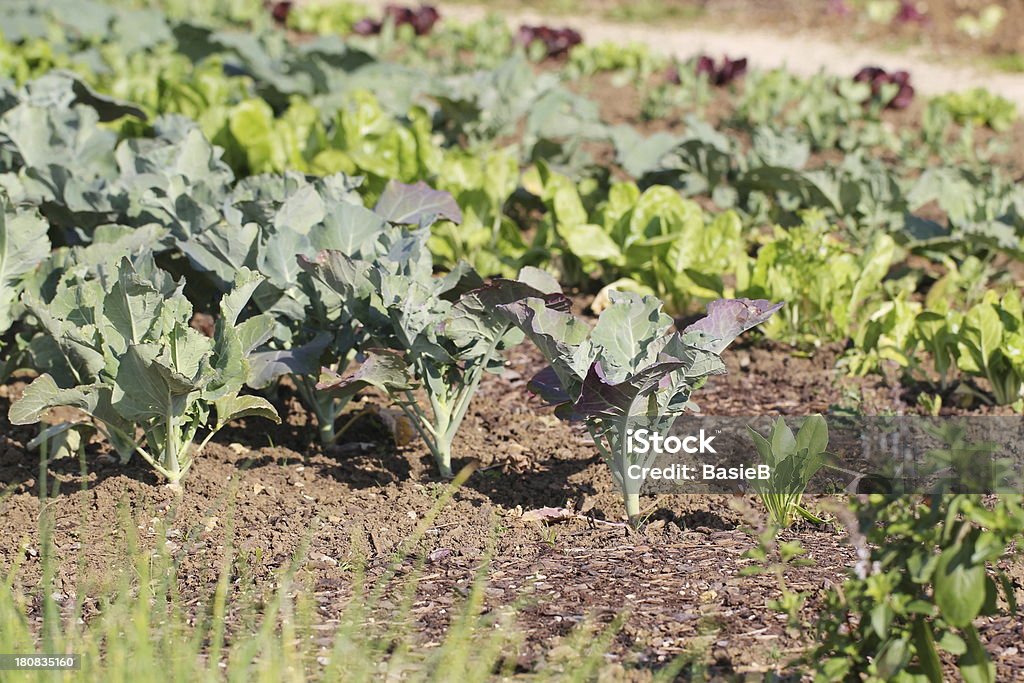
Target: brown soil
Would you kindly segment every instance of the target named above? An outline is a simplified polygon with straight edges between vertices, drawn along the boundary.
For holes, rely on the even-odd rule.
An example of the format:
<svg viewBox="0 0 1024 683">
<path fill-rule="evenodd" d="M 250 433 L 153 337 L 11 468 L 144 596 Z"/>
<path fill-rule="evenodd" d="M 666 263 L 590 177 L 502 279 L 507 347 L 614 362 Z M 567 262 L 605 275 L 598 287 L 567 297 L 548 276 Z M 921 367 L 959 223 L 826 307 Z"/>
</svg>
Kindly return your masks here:
<svg viewBox="0 0 1024 683">
<path fill-rule="evenodd" d="M 475 461 L 479 468 L 399 563 L 398 575 L 408 577 L 422 560 L 426 563 L 417 584 L 414 614 L 422 642 L 439 642 L 452 610 L 480 570 L 487 572 L 487 609 L 514 604 L 527 641 L 518 654 L 517 669 L 526 672 L 551 664 L 557 640 L 586 619 L 602 623 L 623 612 L 627 616 L 606 663 L 631 679 L 684 653 L 717 678 L 779 669 L 808 646 L 819 591 L 841 580 L 855 559 L 842 531 L 803 525 L 786 534 L 801 541 L 814 565 L 789 571 L 790 587 L 813 595 L 802 615 L 805 631 L 788 629 L 784 617 L 765 606 L 779 591 L 773 575 L 740 576 L 756 539 L 746 531 L 761 517 L 756 500 L 746 496 L 677 496 L 648 500 L 651 523 L 639 534 L 623 527 L 621 501 L 607 469 L 579 430 L 558 420 L 524 389 L 527 379 L 540 364 L 536 349 L 525 347 L 514 353 L 503 376 L 486 379 L 456 442 L 457 468 Z M 348 444 L 325 453 L 311 442 L 311 419 L 287 391 L 280 399 L 285 424 L 268 430 L 264 423 L 233 426 L 207 449 L 177 496 L 137 462 L 123 468 L 102 458 L 103 444 L 90 444 L 87 476 L 81 478 L 77 461 L 55 461 L 46 473 L 58 492 L 49 503 L 55 515 L 59 597 L 69 603 L 82 596 L 87 616 L 99 609 L 94 598 L 124 554 L 123 534 L 111 533 L 119 518 L 138 528 L 142 544 L 156 543 L 161 522 L 181 563 L 181 588 L 186 604 L 199 603 L 215 583 L 225 548 L 224 528 L 233 520 L 235 550 L 248 561 L 253 583 L 267 587 L 309 540 L 300 576 L 315 596 L 325 625 L 335 623 L 352 595 L 353 567 L 365 566 L 371 578 L 381 575 L 432 509 L 444 488 L 420 442 L 398 449 L 373 418 L 358 423 Z M 765 345 L 740 347 L 728 354 L 730 374 L 713 380 L 701 393 L 701 406 L 708 414 L 805 414 L 843 403 L 850 390 L 835 379 L 833 352 L 802 358 Z M 8 490 L 0 499 L 0 573 L 5 575 L 16 561 L 22 563 L 15 583 L 30 594 L 40 580 L 38 457 L 23 450 L 34 429 L 10 426 L 5 420 L 9 400 L 19 394 L 25 382 L 13 382 L 0 390 L 0 481 Z M 1022 625 L 991 618 L 982 626 L 986 641 L 998 653 L 1020 639 Z M 900 409 L 890 390 L 870 380 L 855 385 L 866 406 Z M 522 520 L 522 513 L 546 506 L 571 508 L 580 516 L 551 526 Z M 999 658 L 1001 681 L 1024 669 L 1024 656 Z M 828 508 L 824 497 L 812 504 Z"/>
</svg>

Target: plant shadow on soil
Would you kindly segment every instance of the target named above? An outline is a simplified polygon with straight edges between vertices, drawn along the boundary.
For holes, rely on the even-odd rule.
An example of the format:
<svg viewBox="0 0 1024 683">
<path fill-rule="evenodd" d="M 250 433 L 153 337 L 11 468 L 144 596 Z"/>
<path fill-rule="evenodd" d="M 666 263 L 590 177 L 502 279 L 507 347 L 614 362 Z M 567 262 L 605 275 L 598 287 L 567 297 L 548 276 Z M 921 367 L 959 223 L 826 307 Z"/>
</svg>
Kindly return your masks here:
<svg viewBox="0 0 1024 683">
<path fill-rule="evenodd" d="M 38 430 L 36 425 L 19 426 L 10 424 L 7 417 L 11 401 L 6 391 L 0 395 L 0 501 L 5 493 L 16 492 L 36 497 L 40 495 L 40 463 L 38 453 L 27 451 L 21 446 L 35 437 Z M 135 457 L 129 465 L 124 466 L 108 455 L 110 448 L 105 444 L 93 442 L 86 445 L 85 452 L 86 479 L 90 487 L 97 487 L 108 479 L 123 476 L 128 476 L 148 486 L 158 485 L 160 481 L 156 473 L 147 466 L 140 466 Z M 66 457 L 50 461 L 47 471 L 47 495 L 67 496 L 81 491 L 82 462 L 76 457 Z M 1 388 L 9 390 L 16 388 L 19 393 L 25 383 L 13 382 Z"/>
</svg>

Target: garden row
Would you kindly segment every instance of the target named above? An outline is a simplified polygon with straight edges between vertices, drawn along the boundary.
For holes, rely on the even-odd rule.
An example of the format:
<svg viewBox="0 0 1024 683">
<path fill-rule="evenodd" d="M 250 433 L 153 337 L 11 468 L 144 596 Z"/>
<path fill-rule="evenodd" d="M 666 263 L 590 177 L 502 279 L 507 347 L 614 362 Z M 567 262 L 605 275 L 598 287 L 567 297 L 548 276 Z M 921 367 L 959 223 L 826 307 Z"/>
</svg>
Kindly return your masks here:
<svg viewBox="0 0 1024 683">
<path fill-rule="evenodd" d="M 975 393 L 1001 404 L 1018 403 L 1022 387 L 1020 296 L 1004 274 L 1002 297 L 994 262 L 1019 253 L 1018 192 L 996 172 L 984 185 L 952 165 L 917 173 L 870 157 L 878 148 L 910 150 L 917 140 L 877 142 L 884 123 L 865 113 L 873 92 L 830 91 L 823 78 L 804 86 L 832 93 L 831 121 L 863 119 L 869 140 L 807 139 L 797 131 L 814 131 L 809 119 L 781 132 L 755 120 L 784 115 L 790 95 L 766 99 L 770 77 L 745 89 L 738 111 L 761 111 L 745 120 L 753 138 L 749 148 L 695 120 L 684 137 L 661 134 L 644 139 L 630 127 L 609 128 L 586 113 L 599 134 L 567 133 L 557 142 L 528 124 L 525 139 L 536 138 L 530 167 L 521 176 L 515 148 L 480 148 L 512 123 L 480 133 L 487 108 L 476 107 L 477 121 L 463 119 L 455 137 L 477 141 L 466 150 L 438 138 L 453 125 L 443 103 L 432 112 L 417 106 L 405 117 L 386 114 L 364 90 L 325 124 L 316 80 L 293 77 L 300 69 L 321 75 L 324 84 L 387 65 L 339 42 L 327 47 L 294 47 L 272 31 L 241 51 L 250 34 L 209 31 L 150 12 L 109 12 L 89 36 L 80 26 L 66 45 L 89 49 L 63 55 L 74 66 L 98 50 L 107 66 L 93 80 L 114 93 L 126 90 L 124 60 L 136 58 L 137 72 L 153 80 L 150 112 L 176 111 L 183 83 L 213 83 L 193 112 L 200 124 L 165 114 L 148 124 L 145 108 L 100 96 L 75 75 L 55 71 L 7 92 L 0 126 L 5 132 L 4 187 L 15 204 L 38 206 L 48 224 L 33 231 L 12 231 L 10 242 L 32 251 L 9 276 L 5 330 L 21 317 L 22 299 L 47 307 L 68 261 L 104 270 L 84 245 L 119 243 L 96 251 L 108 257 L 132 246 L 152 248 L 177 276 L 192 271 L 186 294 L 203 305 L 226 292 L 240 269 L 259 271 L 268 283 L 257 291 L 257 310 L 276 317 L 274 338 L 259 339 L 267 353 L 302 353 L 305 393 L 329 440 L 339 413 L 312 398 L 310 374 L 346 363 L 356 345 L 327 353 L 318 329 L 297 329 L 309 316 L 295 256 L 307 257 L 343 239 L 330 231 L 351 220 L 326 197 L 336 193 L 349 213 L 357 202 L 385 199 L 388 180 L 428 179 L 453 192 L 456 202 L 421 225 L 436 266 L 457 273 L 464 255 L 481 274 L 512 276 L 524 266 L 547 268 L 564 285 L 588 288 L 599 273 L 598 311 L 612 290 L 659 296 L 678 315 L 716 298 L 737 296 L 787 301 L 787 309 L 764 328 L 767 334 L 797 345 L 850 341 L 844 363 L 856 373 L 877 370 L 885 359 L 895 361 L 938 395 L 924 402 L 935 411 L 960 374 L 988 382 Z M 287 135 L 296 120 L 306 120 L 305 139 L 325 147 L 312 158 L 317 171 L 344 169 L 363 177 L 330 176 L 319 191 L 299 176 L 259 176 L 240 181 L 203 134 L 204 122 L 237 158 L 274 157 L 251 126 L 254 117 L 285 132 L 274 140 L 303 140 L 303 134 Z M 602 134 L 614 140 L 619 161 L 636 182 L 594 177 L 592 166 L 569 177 L 564 155 L 537 156 L 536 148 L 574 149 Z M 48 368 L 36 312 L 19 322 L 8 367 Z M 28 19 L 11 54 L 44 71 L 60 60 L 39 57 Z M 813 148 L 850 148 L 850 157 L 836 170 L 805 170 Z M 908 253 L 928 256 L 937 268 L 891 275 Z M 946 226 L 911 214 L 909 209 L 937 201 L 948 216 Z M 475 72 L 472 78 L 496 80 L 527 65 L 513 56 L 492 71 Z M 551 80 L 530 105 L 547 98 L 579 104 L 580 99 Z M 531 201 L 545 209 L 527 233 L 507 214 L 529 210 Z M 58 17 L 33 8 L 25 16 L 61 29 Z M 722 210 L 709 213 L 683 194 L 707 197 Z M 332 56 L 347 55 L 361 66 L 328 68 Z M 115 40 L 129 28 L 151 40 L 133 43 Z M 713 72 L 715 68 L 698 59 L 694 82 Z M 262 293 L 272 288 L 296 300 L 282 303 Z M 246 379 L 257 389 L 269 385 L 275 376 Z M 293 99 L 276 118 L 271 102 Z M 790 225 L 765 234 L 759 227 L 771 222 Z M 59 250 L 51 257 L 43 245 L 47 236 Z M 254 212 L 252 204 L 272 197 L 270 205 Z M 275 63 L 267 57 L 273 43 L 281 54 Z M 920 363 L 921 350 L 929 351 L 930 368 Z M 45 259 L 49 267 L 34 273 L 32 265 Z M 557 106 L 549 117 L 564 123 Z"/>
<path fill-rule="evenodd" d="M 539 79 L 508 37 L 496 66 L 460 74 L 424 73 L 445 63 L 425 57 L 444 44 L 451 55 L 477 45 L 473 29 L 367 37 L 358 49 L 336 38 L 294 45 L 276 30 L 253 34 L 205 28 L 148 11 L 108 12 L 93 28 L 61 26 L 58 12 L 47 16 L 44 4 L 25 13 L 64 35 L 56 50 L 26 18 L 7 48 L 20 79 L 58 66 L 71 67 L 98 90 L 129 98 L 133 105 L 107 102 L 90 115 L 75 98 L 52 111 L 46 78 L 9 91 L 4 119 L 11 161 L 5 186 L 15 204 L 41 206 L 56 246 L 89 243 L 94 224 L 138 225 L 152 219 L 135 208 L 113 210 L 128 198 L 102 197 L 111 181 L 127 173 L 122 156 L 140 139 L 173 139 L 183 120 L 152 117 L 186 113 L 224 156 L 205 150 L 209 167 L 177 170 L 187 186 L 170 190 L 177 197 L 201 198 L 191 216 L 167 215 L 158 218 L 178 243 L 213 241 L 212 232 L 233 230 L 212 209 L 238 177 L 257 171 L 341 172 L 364 179 L 355 191 L 371 206 L 391 179 L 427 182 L 454 195 L 464 221 L 437 221 L 429 243 L 437 267 L 449 271 L 465 259 L 482 274 L 512 277 L 525 265 L 547 269 L 565 286 L 592 292 L 608 287 L 661 297 L 671 314 L 684 315 L 717 298 L 736 296 L 788 301 L 786 312 L 765 328 L 766 334 L 798 346 L 846 343 L 845 368 L 861 375 L 895 362 L 932 412 L 951 398 L 1013 404 L 1021 398 L 1020 318 L 1012 265 L 1020 255 L 1020 191 L 971 141 L 971 125 L 959 132 L 960 145 L 949 145 L 954 117 L 944 99 L 928 105 L 919 128 L 894 130 L 880 109 L 906 93 L 873 73 L 846 83 L 823 77 L 804 82 L 780 72 L 748 75 L 729 121 L 717 130 L 692 117 L 682 133 L 644 136 L 631 126 L 602 124 L 594 104 L 564 86 L 584 73 L 623 65 L 610 55 L 595 61 L 579 51 L 564 71 L 545 71 Z M 742 69 L 696 61 L 653 89 L 670 89 L 697 103 L 714 82 L 727 82 Z M 220 290 L 239 265 L 258 270 L 260 255 L 239 253 L 190 267 L 217 272 Z M 585 154 L 589 145 L 607 143 L 628 180 L 615 180 Z M 649 56 L 625 60 L 628 74 L 652 73 L 665 66 Z M 526 119 L 524 130 L 512 146 L 497 145 Z M 843 152 L 842 163 L 823 165 L 821 154 Z M 924 266 L 906 267 L 908 256 L 923 257 Z M 255 242 L 264 245 L 272 228 L 264 226 Z M 366 90 L 383 74 L 387 89 Z M 439 35 L 432 48 L 418 43 Z M 89 155 L 78 152 L 87 135 Z"/>
<path fill-rule="evenodd" d="M 298 261 L 333 247 L 351 258 L 385 249 L 374 240 L 387 224 L 418 224 L 419 249 L 456 281 L 474 265 L 478 285 L 484 276 L 513 276 L 525 267 L 548 269 L 562 285 L 587 289 L 599 273 L 595 313 L 610 304 L 616 291 L 657 297 L 680 315 L 718 298 L 785 300 L 785 311 L 765 325 L 764 333 L 801 347 L 848 341 L 844 365 L 862 374 L 893 360 L 920 384 L 938 393 L 922 402 L 936 412 L 951 389 L 960 387 L 1001 404 L 1019 403 L 1023 376 L 1021 299 L 1011 280 L 995 271 L 996 260 L 1019 254 L 1018 191 L 997 174 L 976 185 L 958 167 L 932 168 L 917 176 L 872 157 L 874 141 L 830 142 L 852 150 L 838 170 L 804 168 L 817 143 L 799 135 L 811 125 L 777 131 L 764 123 L 752 128 L 750 148 L 695 120 L 684 137 L 662 134 L 643 139 L 633 128 L 592 123 L 615 141 L 619 160 L 636 182 L 594 177 L 592 166 L 570 178 L 564 156 L 539 157 L 535 149 L 551 147 L 534 126 L 533 164 L 521 175 L 515 148 L 488 148 L 471 119 L 454 136 L 478 141 L 467 149 L 445 143 L 440 132 L 452 128 L 443 104 L 432 112 L 416 105 L 406 117 L 385 114 L 371 94 L 360 90 L 325 124 L 322 102 L 275 88 L 283 71 L 329 74 L 326 48 L 294 47 L 272 31 L 259 39 L 284 51 L 283 59 L 257 70 L 261 52 L 224 47 L 253 39 L 249 34 L 207 31 L 152 13 L 111 13 L 93 36 L 78 35 L 67 45 L 100 44 L 109 80 L 92 75 L 107 90 L 121 91 L 116 26 L 148 23 L 152 37 L 129 55 L 157 86 L 147 106 L 156 113 L 180 108 L 162 96 L 188 82 L 214 83 L 192 121 L 176 114 L 149 119 L 144 108 L 99 94 L 72 72 L 54 71 L 5 92 L 0 120 L 4 148 L 2 185 L 15 205 L 37 207 L 42 221 L 21 208 L 8 219 L 4 324 L 10 344 L 7 372 L 22 366 L 49 374 L 63 390 L 90 384 L 101 367 L 114 382 L 118 363 L 88 358 L 87 367 L 70 367 L 72 356 L 52 343 L 64 335 L 58 323 L 99 322 L 82 312 L 81 301 L 95 300 L 128 255 L 153 279 L 161 267 L 186 281 L 182 291 L 201 308 L 232 291 L 239 272 L 260 273 L 232 310 L 221 312 L 223 325 L 258 312 L 242 350 L 256 359 L 253 377 L 238 370 L 210 395 L 217 399 L 237 394 L 243 384 L 265 391 L 283 374 L 293 375 L 329 444 L 346 401 L 316 394 L 320 367 L 341 372 L 354 355 L 371 323 L 336 301 L 327 306 Z M 315 180 L 288 173 L 239 179 L 202 130 L 215 111 L 214 136 L 247 160 L 266 147 L 246 124 L 260 107 L 269 124 L 290 131 L 298 107 L 307 111 L 306 139 L 327 145 L 313 158 L 321 171 L 330 170 L 324 156 L 351 172 Z M 210 412 L 198 411 L 195 423 L 170 442 L 165 428 L 147 436 L 164 456 L 145 455 L 174 481 L 187 469 L 185 451 Z M 456 393 L 433 406 L 435 424 L 422 430 L 443 467 L 467 399 Z M 833 91 L 833 107 L 884 132 L 884 123 L 864 113 L 865 96 Z M 107 434 L 125 459 L 138 448 L 124 420 Z M 947 214 L 946 226 L 911 214 L 909 208 L 937 201 Z M 895 271 L 911 252 L 933 259 L 933 269 Z M 538 100 L 580 101 L 552 79 Z M 492 72 L 476 72 L 472 77 L 497 79 L 508 69 L 528 69 L 515 56 Z M 770 90 L 756 82 L 744 91 L 741 111 Z M 543 217 L 521 227 L 508 214 L 527 212 L 533 204 Z M 149 288 L 169 298 L 179 289 L 169 275 Z M 562 135 L 559 149 L 580 148 L 587 134 Z M 393 181 L 431 180 L 454 196 Z M 39 45 L 28 40 L 12 48 L 26 63 Z M 209 436 L 239 412 L 224 405 Z M 287 95 L 293 100 L 276 119 L 270 103 Z M 379 64 L 364 52 L 354 76 Z M 685 194 L 710 198 L 716 208 L 709 213 Z M 74 287 L 93 280 L 90 298 Z M 118 343 L 108 349 L 115 359 L 127 351 Z M 339 41 L 333 54 L 356 53 Z M 57 63 L 43 58 L 35 66 L 43 71 Z M 766 109 L 786 110 L 784 96 Z M 425 278 L 431 270 L 421 262 L 415 272 Z M 338 66 L 331 83 L 351 71 Z M 764 232 L 769 221 L 789 225 Z M 958 377 L 984 379 L 981 388 Z M 829 91 L 821 79 L 806 86 Z M 56 21 L 35 9 L 28 16 Z"/>
</svg>

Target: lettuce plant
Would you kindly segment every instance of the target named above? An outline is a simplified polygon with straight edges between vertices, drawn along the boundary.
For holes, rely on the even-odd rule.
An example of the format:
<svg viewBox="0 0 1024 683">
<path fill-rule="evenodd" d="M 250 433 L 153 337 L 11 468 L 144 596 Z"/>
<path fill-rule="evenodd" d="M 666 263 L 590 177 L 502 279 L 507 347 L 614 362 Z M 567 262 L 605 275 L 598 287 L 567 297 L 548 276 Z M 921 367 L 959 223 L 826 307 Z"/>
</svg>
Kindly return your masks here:
<svg viewBox="0 0 1024 683">
<path fill-rule="evenodd" d="M 913 337 L 929 354 L 936 377 L 935 386 L 940 393 L 946 392 L 952 385 L 957 364 L 959 331 L 963 324 L 963 314 L 957 311 L 946 310 L 941 312 L 929 309 L 918 314 L 914 320 Z"/>
<path fill-rule="evenodd" d="M 50 362 L 50 371 L 37 378 L 10 408 L 11 424 L 37 423 L 50 408 L 75 407 L 90 416 L 124 458 L 136 453 L 172 484 L 177 485 L 211 438 L 231 420 L 251 416 L 280 421 L 275 409 L 262 397 L 239 395 L 249 373 L 248 354 L 271 334 L 272 319 L 260 315 L 238 325 L 237 319 L 263 277 L 247 269 L 239 270 L 234 287 L 220 302 L 220 316 L 212 339 L 189 327 L 193 309 L 183 295 L 183 287 L 153 265 L 152 259 L 143 259 L 139 269 L 126 257 L 108 278 L 78 279 L 71 275 L 48 305 L 29 299 L 30 310 L 54 341 L 57 352 Z M 207 431 L 199 443 L 195 443 L 202 429 Z"/>
<path fill-rule="evenodd" d="M 352 32 L 352 27 L 364 17 L 365 9 L 356 3 L 340 2 L 327 4 L 309 3 L 277 2 L 273 7 L 276 11 L 275 20 L 293 30 L 304 33 L 314 33 L 320 35 L 344 35 Z"/>
<path fill-rule="evenodd" d="M 726 372 L 719 354 L 741 333 L 765 321 L 783 305 L 744 299 L 718 300 L 708 305 L 708 315 L 680 332 L 672 332 L 672 318 L 662 312 L 662 302 L 655 297 L 612 291 L 610 302 L 593 329 L 564 310 L 555 309 L 544 299 L 528 298 L 499 307 L 537 346 L 551 364 L 531 381 L 530 388 L 555 408 L 556 415 L 564 419 L 583 420 L 622 491 L 629 520 L 634 525 L 640 524 L 640 482 L 626 474 L 638 457 L 628 449 L 628 432 L 640 422 L 653 431 L 664 431 L 684 412 L 698 410 L 690 398 L 709 376 Z"/>
<path fill-rule="evenodd" d="M 573 29 L 567 27 L 559 28 L 543 25 L 527 25 L 523 24 L 519 29 L 516 35 L 516 43 L 526 49 L 530 55 L 538 61 L 567 55 L 571 49 L 583 42 L 582 35 Z"/>
<path fill-rule="evenodd" d="M 910 74 L 905 71 L 894 71 L 888 72 L 878 66 L 867 66 L 858 71 L 853 78 L 854 82 L 867 84 L 871 86 L 872 99 L 880 104 L 885 108 L 894 109 L 904 109 L 909 106 L 913 99 L 915 90 L 910 83 Z"/>
<path fill-rule="evenodd" d="M 738 215 L 731 211 L 721 212 L 712 221 L 695 201 L 682 197 L 674 188 L 654 184 L 642 192 L 634 182 L 616 182 L 609 188 L 607 200 L 589 212 L 579 186 L 567 177 L 554 172 L 544 163 L 538 163 L 535 171 L 527 176 L 525 181 L 543 200 L 549 211 L 542 226 L 560 259 L 564 282 L 576 282 L 597 272 L 617 289 L 657 295 L 672 313 L 685 311 L 695 299 L 715 299 L 732 293 L 725 283 L 726 275 L 734 274 L 736 288 L 746 287 L 749 267 L 744 231 Z"/>
<path fill-rule="evenodd" d="M 924 313 L 920 302 L 908 300 L 905 292 L 900 292 L 897 296 L 878 305 L 862 325 L 852 330 L 850 346 L 839 363 L 851 375 L 860 376 L 879 371 L 885 362 L 894 363 L 903 369 L 918 365 L 914 350 L 919 340 L 918 327 Z M 937 357 L 935 363 L 936 369 L 943 375 Z"/>
<path fill-rule="evenodd" d="M 611 41 L 607 41 L 593 45 L 579 45 L 571 49 L 566 72 L 568 76 L 578 78 L 605 72 L 615 72 L 616 76 L 613 80 L 613 84 L 624 85 L 628 82 L 643 82 L 654 73 L 666 68 L 666 58 L 652 52 L 646 44 L 642 43 L 619 44 Z"/>
<path fill-rule="evenodd" d="M 384 18 L 379 21 L 368 18 L 361 19 L 354 24 L 352 28 L 353 32 L 359 35 L 378 35 L 387 23 L 392 23 L 396 29 L 405 26 L 409 26 L 417 36 L 428 35 L 440 18 L 440 14 L 434 6 L 422 5 L 417 8 L 394 5 L 386 5 L 384 12 Z"/>
<path fill-rule="evenodd" d="M 963 125 L 986 126 L 997 132 L 1004 132 L 1010 130 L 1018 117 L 1017 106 L 1011 101 L 980 87 L 961 92 L 945 94 L 932 100 L 928 106 L 945 110 L 958 123 Z"/>
<path fill-rule="evenodd" d="M 703 54 L 696 59 L 695 70 L 698 75 L 705 76 L 714 86 L 724 86 L 743 76 L 747 70 L 748 62 L 747 58 L 732 59 L 725 55 L 717 65 L 712 57 Z"/>
<path fill-rule="evenodd" d="M 521 228 L 504 212 L 504 206 L 518 186 L 520 174 L 518 158 L 513 147 L 485 152 L 478 150 L 471 152 L 455 149 L 446 150 L 437 179 L 437 187 L 452 194 L 463 215 L 463 222 L 440 221 L 433 226 L 429 246 L 437 265 L 444 270 L 451 270 L 463 259 L 483 275 L 491 276 L 514 277 L 523 263 L 528 250 Z"/>
<path fill-rule="evenodd" d="M 1000 298 L 996 291 L 989 290 L 982 301 L 965 314 L 957 339 L 958 358 L 957 363 L 961 372 L 988 379 L 996 404 L 1007 405 L 1021 401 L 1024 388 L 1024 317 L 1020 294 L 1014 291 L 1009 292 Z"/>
<path fill-rule="evenodd" d="M 869 304 L 883 294 L 882 283 L 895 259 L 897 246 L 888 234 L 876 233 L 864 251 L 858 254 L 829 234 L 830 228 L 821 215 L 814 213 L 805 217 L 805 224 L 788 229 L 776 228 L 774 240 L 759 248 L 751 274 L 747 296 L 765 297 L 790 302 L 783 314 L 766 325 L 765 335 L 794 343 L 812 345 L 845 340 L 852 329 L 867 319 L 871 311 Z"/>
<path fill-rule="evenodd" d="M 300 259 L 304 267 L 340 296 L 363 331 L 368 358 L 356 372 L 345 376 L 325 368 L 319 387 L 325 394 L 342 400 L 368 385 L 380 388 L 391 396 L 422 436 L 444 477 L 451 477 L 452 443 L 485 371 L 498 372 L 502 366 L 500 351 L 521 341 L 522 336 L 507 319 L 493 315 L 496 307 L 528 296 L 546 297 L 568 308 L 568 301 L 555 292 L 559 287 L 549 276 L 535 269 L 525 269 L 519 281 L 495 280 L 488 286 L 466 265 L 439 279 L 432 275 L 432 257 L 425 247 L 429 232 L 422 230 L 413 233 L 393 235 L 388 249 L 373 261 L 353 259 L 341 251 L 323 251 L 315 261 Z M 412 389 L 421 385 L 430 406 L 426 410 L 416 399 Z"/>
</svg>

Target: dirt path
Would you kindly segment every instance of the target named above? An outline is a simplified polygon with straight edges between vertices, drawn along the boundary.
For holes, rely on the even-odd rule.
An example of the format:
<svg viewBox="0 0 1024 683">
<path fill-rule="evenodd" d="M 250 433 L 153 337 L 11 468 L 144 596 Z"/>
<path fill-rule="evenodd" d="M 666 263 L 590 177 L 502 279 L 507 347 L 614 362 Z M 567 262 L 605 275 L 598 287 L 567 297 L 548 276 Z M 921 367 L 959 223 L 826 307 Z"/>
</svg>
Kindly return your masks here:
<svg viewBox="0 0 1024 683">
<path fill-rule="evenodd" d="M 546 23 L 556 25 L 569 25 L 580 31 L 588 42 L 644 43 L 658 53 L 686 58 L 701 52 L 717 55 L 746 56 L 755 68 L 785 67 L 795 74 L 810 75 L 822 71 L 849 76 L 865 65 L 877 65 L 887 69 L 904 69 L 911 72 L 913 85 L 921 93 L 931 95 L 983 86 L 1024 107 L 1024 75 L 991 72 L 964 65 L 940 62 L 922 50 L 913 50 L 902 53 L 887 52 L 876 46 L 853 43 L 843 44 L 815 35 L 790 35 L 740 28 L 727 33 L 706 28 L 663 28 L 645 25 L 616 23 L 593 17 L 548 16 L 528 11 L 508 11 L 503 13 L 512 27 L 525 23 Z M 462 21 L 478 20 L 494 10 L 480 6 L 436 2 L 443 16 Z M 363 0 L 370 7 L 382 7 L 392 0 Z"/>
</svg>

